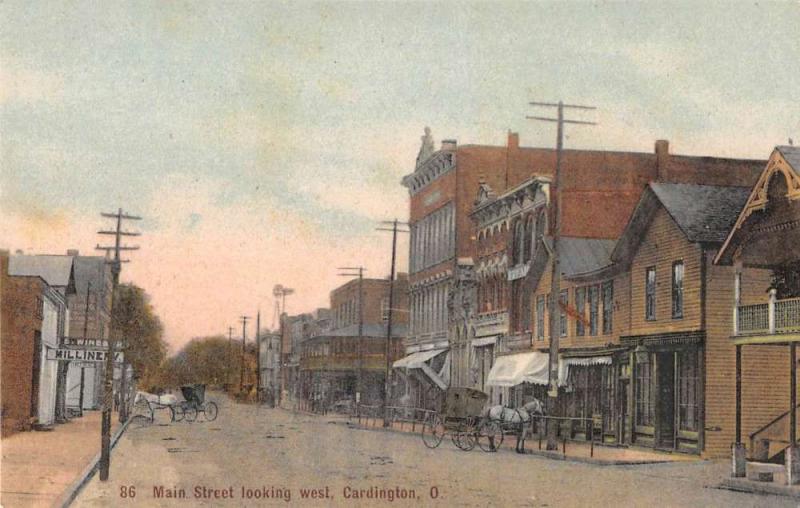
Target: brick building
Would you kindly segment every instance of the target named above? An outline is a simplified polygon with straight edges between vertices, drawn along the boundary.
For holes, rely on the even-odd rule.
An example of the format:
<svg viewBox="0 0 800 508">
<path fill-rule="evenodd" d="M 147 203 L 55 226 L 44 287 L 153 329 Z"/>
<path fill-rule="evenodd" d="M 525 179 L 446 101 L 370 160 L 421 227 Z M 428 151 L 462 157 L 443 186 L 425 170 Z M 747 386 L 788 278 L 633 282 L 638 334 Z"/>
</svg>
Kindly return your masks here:
<svg viewBox="0 0 800 508">
<path fill-rule="evenodd" d="M 364 404 L 379 404 L 383 399 L 386 365 L 386 353 L 388 326 L 390 281 L 386 279 L 354 279 L 333 290 L 330 295 L 332 325 L 330 329 L 318 331 L 303 343 L 300 363 L 303 397 L 306 401 L 313 401 L 315 408 L 330 407 L 338 402 L 359 400 Z M 408 314 L 408 275 L 401 272 L 394 281 L 392 319 L 392 339 L 390 345 L 389 360 L 393 361 L 402 356 L 402 341 L 407 332 Z M 360 328 L 360 302 L 363 321 Z"/>
<path fill-rule="evenodd" d="M 74 293 L 74 281 L 71 262 L 55 263 L 48 259 L 37 256 L 10 256 L 4 251 L 0 256 L 2 272 L 1 302 L 2 325 L 2 399 L 3 433 L 29 429 L 34 424 L 46 426 L 55 423 L 59 414 L 59 402 L 64 415 L 65 385 L 66 369 L 62 368 L 65 376 L 60 376 L 59 362 L 49 359 L 48 351 L 57 348 L 68 329 L 69 315 L 65 296 Z"/>
</svg>

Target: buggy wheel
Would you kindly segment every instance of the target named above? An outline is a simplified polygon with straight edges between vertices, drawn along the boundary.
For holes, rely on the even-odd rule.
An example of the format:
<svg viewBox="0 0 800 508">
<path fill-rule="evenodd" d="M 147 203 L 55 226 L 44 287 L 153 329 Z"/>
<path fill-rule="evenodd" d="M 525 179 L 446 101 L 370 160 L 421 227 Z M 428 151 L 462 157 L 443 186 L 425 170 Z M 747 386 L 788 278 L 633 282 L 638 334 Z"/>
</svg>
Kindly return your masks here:
<svg viewBox="0 0 800 508">
<path fill-rule="evenodd" d="M 217 417 L 218 413 L 218 409 L 217 405 L 213 402 L 208 402 L 204 404 L 203 412 L 205 420 L 209 422 L 214 421 Z"/>
<path fill-rule="evenodd" d="M 439 446 L 443 439 L 445 431 L 443 424 L 439 415 L 433 415 L 427 419 L 423 425 L 421 433 L 422 439 L 425 445 L 429 448 L 435 448 Z"/>
<path fill-rule="evenodd" d="M 198 413 L 197 409 L 192 405 L 187 404 L 183 407 L 183 411 L 186 421 L 190 423 L 195 421 L 197 419 Z"/>
<path fill-rule="evenodd" d="M 183 420 L 185 416 L 184 409 L 181 404 L 178 404 L 170 406 L 172 421 L 179 422 Z"/>
<path fill-rule="evenodd" d="M 503 441 L 504 436 L 500 423 L 493 420 L 486 420 L 480 425 L 477 435 L 478 446 L 485 452 L 493 452 L 498 450 Z"/>
<path fill-rule="evenodd" d="M 452 440 L 456 447 L 464 451 L 468 451 L 472 450 L 475 446 L 477 439 L 475 432 L 471 430 L 468 430 L 460 432 L 456 432 L 452 434 Z"/>
</svg>

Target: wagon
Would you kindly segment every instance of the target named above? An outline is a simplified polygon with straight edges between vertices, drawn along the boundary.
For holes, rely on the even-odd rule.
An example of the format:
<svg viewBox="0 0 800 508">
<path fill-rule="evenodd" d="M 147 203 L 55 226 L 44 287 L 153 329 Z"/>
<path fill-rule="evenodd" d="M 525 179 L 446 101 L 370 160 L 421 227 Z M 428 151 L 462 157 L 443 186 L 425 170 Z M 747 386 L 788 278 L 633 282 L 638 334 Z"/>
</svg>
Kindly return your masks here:
<svg viewBox="0 0 800 508">
<path fill-rule="evenodd" d="M 439 411 L 432 412 L 424 422 L 421 433 L 424 444 L 430 448 L 435 448 L 440 445 L 446 434 L 450 435 L 453 443 L 461 450 L 468 451 L 474 448 L 477 443 L 486 451 L 494 451 L 494 434 L 497 430 L 491 422 L 482 417 L 488 398 L 487 394 L 481 391 L 469 388 L 459 387 L 451 387 L 446 390 L 444 401 Z M 485 447 L 483 440 L 487 442 Z"/>
</svg>

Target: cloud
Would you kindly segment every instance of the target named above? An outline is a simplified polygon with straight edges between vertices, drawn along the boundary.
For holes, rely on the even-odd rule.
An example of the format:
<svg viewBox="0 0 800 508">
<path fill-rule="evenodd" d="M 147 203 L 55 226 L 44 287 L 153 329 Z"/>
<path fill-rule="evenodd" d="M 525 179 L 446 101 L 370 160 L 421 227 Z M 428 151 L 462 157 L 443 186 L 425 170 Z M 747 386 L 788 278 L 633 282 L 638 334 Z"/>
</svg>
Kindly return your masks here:
<svg viewBox="0 0 800 508">
<path fill-rule="evenodd" d="M 0 66 L 0 104 L 17 101 L 24 103 L 32 103 L 41 102 L 58 103 L 63 99 L 64 89 L 64 78 L 57 74 L 29 68 L 24 68 L 15 60 L 4 57 Z"/>
</svg>

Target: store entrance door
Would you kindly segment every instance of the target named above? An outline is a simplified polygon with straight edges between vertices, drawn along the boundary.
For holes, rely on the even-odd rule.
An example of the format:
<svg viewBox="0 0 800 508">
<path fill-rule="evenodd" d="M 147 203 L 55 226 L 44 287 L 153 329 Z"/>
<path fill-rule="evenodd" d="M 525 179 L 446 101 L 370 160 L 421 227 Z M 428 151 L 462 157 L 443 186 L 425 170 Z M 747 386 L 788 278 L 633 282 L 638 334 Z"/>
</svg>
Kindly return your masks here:
<svg viewBox="0 0 800 508">
<path fill-rule="evenodd" d="M 657 393 L 655 441 L 658 448 L 675 449 L 675 356 L 673 352 L 661 352 L 656 354 Z"/>
</svg>

